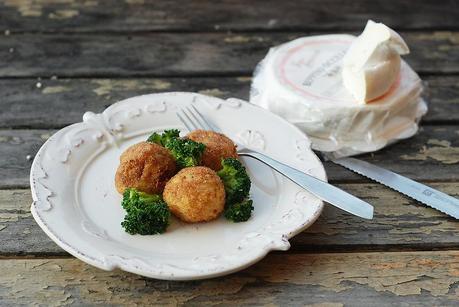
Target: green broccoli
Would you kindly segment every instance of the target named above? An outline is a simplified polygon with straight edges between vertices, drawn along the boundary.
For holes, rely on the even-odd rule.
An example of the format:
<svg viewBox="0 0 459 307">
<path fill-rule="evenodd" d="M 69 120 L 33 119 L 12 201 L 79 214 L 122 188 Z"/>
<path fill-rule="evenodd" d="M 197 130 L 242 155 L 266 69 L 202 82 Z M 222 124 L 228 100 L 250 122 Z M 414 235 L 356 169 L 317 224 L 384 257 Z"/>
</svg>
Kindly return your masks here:
<svg viewBox="0 0 459 307">
<path fill-rule="evenodd" d="M 180 131 L 176 129 L 172 129 L 170 130 L 165 130 L 163 134 L 154 133 L 146 140 L 149 142 L 153 142 L 163 146 L 168 149 L 175 159 L 178 167 L 181 168 L 195 166 L 199 165 L 201 161 L 202 155 L 205 149 L 205 145 L 188 139 L 180 138 L 179 135 Z"/>
<path fill-rule="evenodd" d="M 174 157 L 179 168 L 183 168 L 187 167 L 198 166 L 201 161 L 202 155 L 205 149 L 205 145 L 188 139 L 175 138 L 167 142 L 165 146 L 170 152 Z"/>
<path fill-rule="evenodd" d="M 248 196 L 251 186 L 251 182 L 245 168 L 240 161 L 234 158 L 227 158 L 222 160 L 222 169 L 219 171 L 217 173 L 223 181 L 225 187 L 226 197 L 226 201 L 227 205 L 238 203 L 244 200 Z"/>
<path fill-rule="evenodd" d="M 130 188 L 125 191 L 123 195 L 122 206 L 126 211 L 126 215 L 123 222 L 121 224 L 127 233 L 134 234 L 149 235 L 163 233 L 169 224 L 170 211 L 167 205 L 159 195 L 152 195 Z"/>
<path fill-rule="evenodd" d="M 225 218 L 231 221 L 236 222 L 244 222 L 248 220 L 251 216 L 251 214 L 254 208 L 253 205 L 253 201 L 248 199 L 247 199 L 239 203 L 236 203 L 228 205 L 227 208 L 224 213 Z"/>
<path fill-rule="evenodd" d="M 176 129 L 169 129 L 171 130 L 166 130 L 161 134 L 155 133 L 151 134 L 147 140 L 147 142 L 155 143 L 159 145 L 165 146 L 168 142 L 169 141 L 174 138 L 179 138 L 180 130 Z"/>
</svg>

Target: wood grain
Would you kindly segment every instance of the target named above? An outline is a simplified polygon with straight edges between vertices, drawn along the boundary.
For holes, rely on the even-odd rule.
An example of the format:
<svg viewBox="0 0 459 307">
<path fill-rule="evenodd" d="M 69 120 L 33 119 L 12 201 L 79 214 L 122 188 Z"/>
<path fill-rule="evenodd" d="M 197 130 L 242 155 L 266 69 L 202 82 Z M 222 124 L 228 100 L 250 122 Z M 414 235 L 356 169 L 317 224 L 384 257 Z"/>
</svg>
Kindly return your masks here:
<svg viewBox="0 0 459 307">
<path fill-rule="evenodd" d="M 380 0 L 374 1 L 357 0 L 350 2 L 330 0 L 289 1 L 280 3 L 274 0 L 254 1 L 247 2 L 227 0 L 218 2 L 218 5 L 203 1 L 182 1 L 179 6 L 176 2 L 165 1 L 126 1 L 114 3 L 103 1 L 16 1 L 8 0 L 0 3 L 0 27 L 14 31 L 83 32 L 99 31 L 108 32 L 146 31 L 235 30 L 321 30 L 362 29 L 368 19 L 382 21 L 391 26 L 400 29 L 457 28 L 457 17 L 459 10 L 454 1 L 442 1 L 440 6 L 436 0 L 417 1 L 416 4 L 408 0 L 397 1 L 397 6 Z"/>
<path fill-rule="evenodd" d="M 375 209 L 374 219 L 370 221 L 350 215 L 330 205 L 326 205 L 323 212 L 318 221 L 305 231 L 292 239 L 292 246 L 294 250 L 330 250 L 334 249 L 343 250 L 363 249 L 368 250 L 390 250 L 410 249 L 425 250 L 439 248 L 459 248 L 459 239 L 457 235 L 459 228 L 459 221 L 397 192 L 376 183 L 360 184 L 338 184 L 339 187 L 364 200 L 373 205 Z M 459 195 L 459 183 L 454 181 L 449 183 L 432 183 L 428 185 L 458 198 Z"/>
<path fill-rule="evenodd" d="M 1 152 L 0 159 L 0 188 L 7 188 L 21 186 L 28 186 L 29 182 L 28 177 L 33 157 L 44 142 L 51 136 L 54 131 L 46 130 L 4 130 L 0 132 L 0 148 Z"/>
<path fill-rule="evenodd" d="M 457 123 L 459 120 L 459 77 L 455 76 L 442 77 L 440 76 L 432 76 L 424 78 L 425 84 L 425 92 L 424 96 L 428 104 L 429 110 L 427 114 L 423 119 L 423 124 L 427 124 L 436 122 L 439 123 Z"/>
<path fill-rule="evenodd" d="M 68 304 L 83 305 L 150 305 L 163 306 L 186 305 L 197 306 L 218 304 L 223 306 L 274 305 L 286 305 L 341 306 L 345 305 L 360 306 L 404 305 L 429 306 L 456 306 L 459 293 L 459 251 L 445 251 L 440 252 L 362 253 L 349 253 L 297 255 L 271 254 L 259 263 L 244 271 L 224 277 L 201 281 L 187 282 L 175 282 L 154 280 L 119 271 L 107 272 L 91 267 L 76 259 L 44 259 L 0 260 L 0 301 L 4 305 L 28 304 L 32 302 L 45 305 L 64 305 Z"/>
<path fill-rule="evenodd" d="M 5 36 L 0 40 L 0 77 L 50 77 L 54 75 L 61 77 L 109 77 L 148 76 L 152 77 L 177 76 L 221 76 L 250 75 L 258 62 L 263 58 L 271 47 L 311 33 L 284 33 L 239 33 L 235 34 L 219 33 L 150 33 L 131 35 L 101 35 L 77 34 L 73 35 L 55 34 L 17 34 Z M 411 53 L 406 59 L 418 73 L 459 73 L 459 32 L 443 32 L 401 32 L 411 49 Z"/>
<path fill-rule="evenodd" d="M 364 160 L 371 162 L 417 180 L 432 181 L 459 181 L 459 140 L 457 136 L 459 132 L 459 126 L 426 126 L 415 136 L 383 149 L 377 152 L 360 156 Z M 51 130 L 19 130 L 0 130 L 0 146 L 1 150 L 0 161 L 0 188 L 25 187 L 29 186 L 29 172 L 33 157 L 44 142 L 55 132 Z M 333 182 L 353 181 L 362 182 L 369 181 L 362 177 L 327 161 L 325 165 L 329 179 Z"/>
<path fill-rule="evenodd" d="M 0 102 L 0 127 L 7 128 L 58 128 L 80 121 L 85 111 L 101 112 L 112 103 L 134 96 L 150 93 L 169 91 L 189 91 L 227 98 L 232 97 L 248 99 L 251 78 L 243 77 L 234 77 L 232 78 L 176 78 L 154 79 L 150 78 L 130 79 L 73 79 L 57 80 L 45 79 L 41 80 L 33 79 L 18 79 L 0 80 L 0 91 L 2 95 Z M 40 89 L 35 85 L 39 82 L 41 85 Z"/>
<path fill-rule="evenodd" d="M 137 95 L 168 91 L 185 91 L 198 92 L 224 98 L 234 97 L 248 100 L 249 96 L 251 77 L 243 77 L 197 78 L 151 78 L 89 79 L 0 79 L 0 91 L 2 95 L 0 102 L 0 128 L 22 128 L 45 129 L 59 128 L 80 121 L 85 111 L 101 112 L 112 103 Z M 432 123 L 459 124 L 459 76 L 431 76 L 425 78 L 426 87 L 425 96 L 429 103 L 429 111 L 423 120 L 423 125 Z M 38 81 L 41 86 L 37 87 Z"/>
<path fill-rule="evenodd" d="M 33 255 L 47 254 L 62 255 L 67 254 L 52 241 L 48 237 L 40 228 L 33 218 L 30 212 L 30 207 L 32 200 L 29 190 L 8 190 L 4 191 L 0 191 L 0 244 L 0 255 L 22 255 L 26 254 Z"/>
<path fill-rule="evenodd" d="M 374 220 L 370 221 L 354 217 L 334 207 L 327 205 L 322 215 L 314 225 L 291 240 L 293 251 L 322 251 L 341 250 L 349 251 L 360 250 L 394 250 L 406 249 L 423 250 L 443 248 L 457 248 L 459 244 L 459 237 L 457 233 L 459 226 L 459 222 L 435 210 L 418 203 L 378 184 L 340 184 L 339 187 L 357 196 L 374 205 L 375 209 L 375 215 Z M 34 221 L 29 211 L 30 205 L 32 201 L 29 190 L 0 190 L 0 255 L 65 255 L 66 253 L 50 240 Z M 452 183 L 436 183 L 431 186 L 452 195 L 459 196 L 459 182 Z"/>
</svg>

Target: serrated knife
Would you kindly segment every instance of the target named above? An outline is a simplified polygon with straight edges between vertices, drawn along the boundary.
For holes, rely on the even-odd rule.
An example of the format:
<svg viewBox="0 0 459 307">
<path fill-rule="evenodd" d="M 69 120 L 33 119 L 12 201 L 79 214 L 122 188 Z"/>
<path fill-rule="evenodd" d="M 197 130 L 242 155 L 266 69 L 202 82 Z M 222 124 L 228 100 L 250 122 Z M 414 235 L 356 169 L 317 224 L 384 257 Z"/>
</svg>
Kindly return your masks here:
<svg viewBox="0 0 459 307">
<path fill-rule="evenodd" d="M 334 163 L 342 166 L 352 171 L 376 181 L 412 198 L 453 217 L 459 220 L 459 200 L 442 192 L 420 183 L 393 172 L 364 161 L 353 158 L 341 158 L 330 160 Z"/>
</svg>

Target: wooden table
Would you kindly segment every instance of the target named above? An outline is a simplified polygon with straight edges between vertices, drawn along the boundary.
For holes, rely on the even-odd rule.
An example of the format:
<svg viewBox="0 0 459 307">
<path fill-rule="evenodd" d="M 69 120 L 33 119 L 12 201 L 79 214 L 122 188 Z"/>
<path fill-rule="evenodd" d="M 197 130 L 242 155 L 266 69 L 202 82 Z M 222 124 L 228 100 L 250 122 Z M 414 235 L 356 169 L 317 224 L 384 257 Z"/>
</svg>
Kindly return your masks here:
<svg viewBox="0 0 459 307">
<path fill-rule="evenodd" d="M 109 1 L 2 1 L 0 6 L 0 305 L 27 304 L 57 305 L 128 304 L 188 305 L 219 304 L 231 306 L 256 304 L 334 306 L 351 305 L 459 305 L 459 223 L 452 218 L 332 164 L 325 164 L 331 182 L 375 205 L 375 219 L 368 221 L 353 217 L 329 206 L 311 228 L 292 239 L 290 252 L 274 252 L 253 267 L 226 277 L 194 282 L 173 282 L 153 280 L 120 271 L 106 272 L 92 267 L 70 256 L 50 240 L 34 221 L 29 211 L 31 200 L 28 176 L 32 158 L 42 143 L 57 129 L 78 121 L 86 110 L 98 112 L 118 100 L 140 94 L 165 91 L 194 91 L 222 97 L 248 98 L 251 72 L 270 46 L 312 33 L 359 33 L 369 17 L 384 22 L 401 32 L 413 52 L 406 59 L 429 86 L 425 94 L 431 107 L 417 136 L 362 158 L 457 196 L 459 191 L 459 5 L 453 1 L 374 1 L 356 0 L 347 2 L 335 0 L 285 1 L 235 1 L 184 1 L 180 4 L 159 0 L 147 3 L 132 0 L 117 4 Z"/>
</svg>

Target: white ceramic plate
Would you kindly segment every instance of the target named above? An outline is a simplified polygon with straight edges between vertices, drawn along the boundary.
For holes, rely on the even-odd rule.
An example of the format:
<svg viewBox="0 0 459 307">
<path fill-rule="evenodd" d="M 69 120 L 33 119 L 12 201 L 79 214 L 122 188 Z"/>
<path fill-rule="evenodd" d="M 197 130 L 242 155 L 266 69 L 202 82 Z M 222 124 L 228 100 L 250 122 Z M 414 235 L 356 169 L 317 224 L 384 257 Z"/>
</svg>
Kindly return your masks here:
<svg viewBox="0 0 459 307">
<path fill-rule="evenodd" d="M 255 207 L 252 218 L 244 223 L 231 223 L 222 217 L 213 222 L 201 224 L 186 224 L 174 219 L 165 234 L 149 236 L 129 235 L 119 226 L 125 214 L 120 204 L 121 198 L 114 186 L 114 175 L 119 162 L 119 156 L 128 146 L 146 139 L 149 134 L 169 128 L 177 128 L 187 132 L 175 115 L 180 106 L 193 103 L 201 110 L 203 114 L 225 131 L 227 135 L 251 148 L 265 152 L 271 156 L 324 180 L 326 176 L 322 164 L 310 149 L 310 142 L 303 133 L 276 115 L 243 101 L 234 99 L 223 100 L 193 93 L 174 92 L 139 96 L 116 103 L 100 114 L 85 113 L 82 122 L 67 127 L 54 134 L 41 148 L 35 158 L 31 170 L 31 185 L 33 200 L 31 211 L 36 221 L 52 240 L 75 257 L 104 270 L 120 269 L 153 278 L 173 280 L 182 280 L 206 278 L 227 274 L 249 266 L 262 258 L 271 250 L 286 250 L 290 247 L 288 239 L 311 225 L 321 213 L 323 205 L 321 201 L 271 169 L 251 159 L 244 159 L 252 180 L 251 196 Z"/>
</svg>

